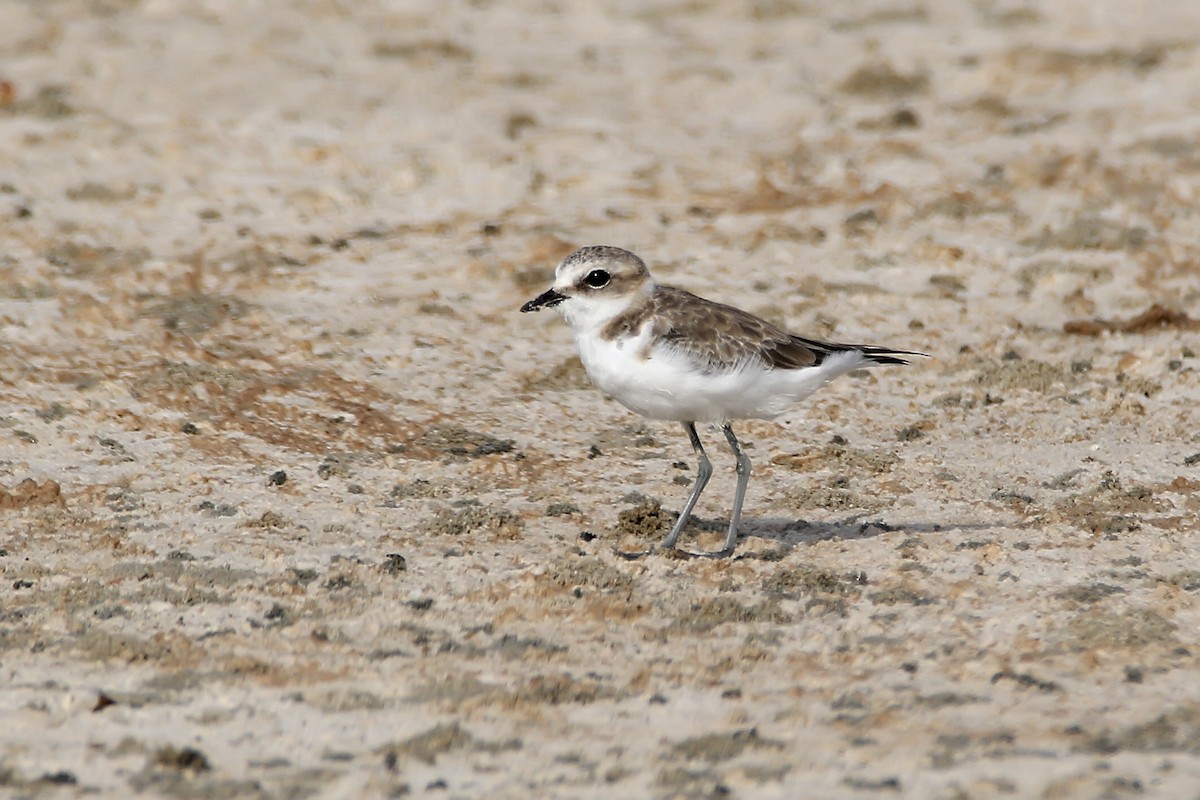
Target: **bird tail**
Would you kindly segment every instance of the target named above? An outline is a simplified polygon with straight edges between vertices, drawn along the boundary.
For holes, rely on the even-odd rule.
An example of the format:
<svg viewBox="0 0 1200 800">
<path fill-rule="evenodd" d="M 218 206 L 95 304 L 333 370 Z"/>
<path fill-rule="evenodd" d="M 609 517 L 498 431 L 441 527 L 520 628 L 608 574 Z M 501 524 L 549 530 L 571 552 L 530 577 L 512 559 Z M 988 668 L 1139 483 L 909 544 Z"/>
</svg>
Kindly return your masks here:
<svg viewBox="0 0 1200 800">
<path fill-rule="evenodd" d="M 927 354 L 914 351 L 905 351 L 870 345 L 834 343 L 808 339 L 793 335 L 794 339 L 818 355 L 818 364 L 827 358 L 838 353 L 854 351 L 860 352 L 867 363 L 863 366 L 888 365 L 901 365 L 908 364 L 909 360 L 904 356 L 917 357 L 928 357 Z"/>
<path fill-rule="evenodd" d="M 910 363 L 909 359 L 901 356 L 918 357 L 928 357 L 927 354 L 913 351 L 894 350 L 886 348 L 873 346 L 856 346 L 864 355 L 867 360 L 873 364 L 886 365 L 904 365 Z"/>
</svg>

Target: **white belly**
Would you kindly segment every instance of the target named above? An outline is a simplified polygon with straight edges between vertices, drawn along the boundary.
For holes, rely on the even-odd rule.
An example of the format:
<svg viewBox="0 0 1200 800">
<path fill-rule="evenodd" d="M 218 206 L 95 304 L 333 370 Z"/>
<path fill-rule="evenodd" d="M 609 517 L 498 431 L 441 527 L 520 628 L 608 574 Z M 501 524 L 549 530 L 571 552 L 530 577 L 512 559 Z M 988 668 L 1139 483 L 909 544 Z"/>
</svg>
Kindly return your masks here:
<svg viewBox="0 0 1200 800">
<path fill-rule="evenodd" d="M 862 353 L 852 351 L 832 356 L 819 366 L 797 370 L 764 369 L 760 364 L 749 364 L 740 369 L 723 372 L 706 372 L 682 353 L 669 347 L 648 348 L 648 331 L 644 330 L 638 337 L 606 342 L 593 335 L 577 337 L 581 359 L 590 378 L 598 388 L 638 414 L 651 418 L 689 422 L 722 422 L 748 418 L 773 419 L 829 381 L 863 364 Z"/>
</svg>

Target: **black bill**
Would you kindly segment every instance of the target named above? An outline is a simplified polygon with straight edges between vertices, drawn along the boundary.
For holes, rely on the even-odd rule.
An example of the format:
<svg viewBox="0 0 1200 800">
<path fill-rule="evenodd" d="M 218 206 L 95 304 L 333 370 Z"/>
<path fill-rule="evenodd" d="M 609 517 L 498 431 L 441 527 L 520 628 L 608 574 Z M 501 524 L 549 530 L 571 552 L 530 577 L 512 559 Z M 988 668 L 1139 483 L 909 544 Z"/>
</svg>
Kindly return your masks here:
<svg viewBox="0 0 1200 800">
<path fill-rule="evenodd" d="M 549 289 L 537 297 L 524 304 L 520 309 L 521 313 L 533 311 L 537 311 L 544 307 L 548 308 L 556 305 L 567 299 L 567 296 L 558 292 L 553 289 Z"/>
</svg>

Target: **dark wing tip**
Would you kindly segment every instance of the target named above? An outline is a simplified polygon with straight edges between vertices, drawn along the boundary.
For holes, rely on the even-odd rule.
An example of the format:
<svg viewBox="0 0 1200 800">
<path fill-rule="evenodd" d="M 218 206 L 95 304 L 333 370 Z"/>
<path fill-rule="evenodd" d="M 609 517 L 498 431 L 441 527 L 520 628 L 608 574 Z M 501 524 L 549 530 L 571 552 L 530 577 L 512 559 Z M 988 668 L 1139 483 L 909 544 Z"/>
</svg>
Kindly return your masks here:
<svg viewBox="0 0 1200 800">
<path fill-rule="evenodd" d="M 928 357 L 928 355 L 920 352 L 899 350 L 883 347 L 870 345 L 833 343 L 810 339 L 792 335 L 791 340 L 811 350 L 816 356 L 815 364 L 820 364 L 827 358 L 836 353 L 855 351 L 861 352 L 870 365 L 904 365 L 910 363 L 906 356 L 917 357 Z"/>
<path fill-rule="evenodd" d="M 887 365 L 904 365 L 909 364 L 910 360 L 900 356 L 921 357 L 929 357 L 928 354 L 912 351 L 907 351 L 871 346 L 861 346 L 856 348 L 860 350 L 868 360 L 874 364 Z"/>
</svg>

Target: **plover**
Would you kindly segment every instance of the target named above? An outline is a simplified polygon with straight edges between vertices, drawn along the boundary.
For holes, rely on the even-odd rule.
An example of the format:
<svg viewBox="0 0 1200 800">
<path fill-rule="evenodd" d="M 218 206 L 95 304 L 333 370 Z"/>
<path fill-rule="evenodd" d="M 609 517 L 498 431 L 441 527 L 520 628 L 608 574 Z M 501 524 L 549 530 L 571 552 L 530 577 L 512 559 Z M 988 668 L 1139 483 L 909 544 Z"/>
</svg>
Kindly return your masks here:
<svg viewBox="0 0 1200 800">
<path fill-rule="evenodd" d="M 719 425 L 735 457 L 737 481 L 729 526 L 722 550 L 698 555 L 729 556 L 736 547 L 741 510 L 752 466 L 731 428 L 732 419 L 774 419 L 834 378 L 861 367 L 908 363 L 904 357 L 924 354 L 868 345 L 831 343 L 797 336 L 741 309 L 705 299 L 687 291 L 656 283 L 642 259 L 627 250 L 610 246 L 588 246 L 571 253 L 557 267 L 552 287 L 521 307 L 522 313 L 556 307 L 572 327 L 584 369 L 596 387 L 639 415 L 682 423 L 700 464 L 692 490 L 678 518 L 661 546 L 674 549 L 713 470 L 696 430 L 697 422 Z"/>
</svg>

